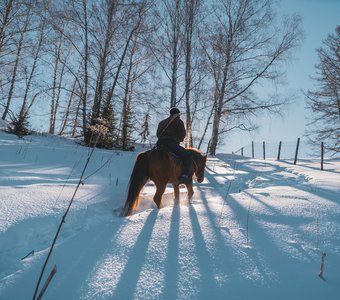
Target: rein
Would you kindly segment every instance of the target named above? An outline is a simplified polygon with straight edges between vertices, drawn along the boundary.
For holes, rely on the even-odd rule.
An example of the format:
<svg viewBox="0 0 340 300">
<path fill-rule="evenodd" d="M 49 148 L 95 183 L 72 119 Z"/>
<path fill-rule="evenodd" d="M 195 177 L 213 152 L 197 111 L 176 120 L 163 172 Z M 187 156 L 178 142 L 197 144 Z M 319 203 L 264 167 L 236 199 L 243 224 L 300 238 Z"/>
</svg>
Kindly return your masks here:
<svg viewBox="0 0 340 300">
<path fill-rule="evenodd" d="M 198 164 L 195 160 L 194 157 L 192 160 L 194 164 L 195 168 L 194 172 L 196 173 L 198 170 Z"/>
<path fill-rule="evenodd" d="M 196 173 L 199 169 L 199 165 L 201 165 L 197 162 L 196 162 L 194 157 L 193 156 L 192 160 L 194 164 L 195 170 L 194 172 Z"/>
</svg>

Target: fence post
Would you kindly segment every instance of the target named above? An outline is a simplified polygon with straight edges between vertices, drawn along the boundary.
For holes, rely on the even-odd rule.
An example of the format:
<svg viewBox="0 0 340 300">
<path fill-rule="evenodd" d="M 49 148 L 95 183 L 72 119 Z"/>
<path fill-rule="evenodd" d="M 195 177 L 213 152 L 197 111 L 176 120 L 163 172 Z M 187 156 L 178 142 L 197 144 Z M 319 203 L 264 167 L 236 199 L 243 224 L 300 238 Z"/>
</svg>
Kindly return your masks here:
<svg viewBox="0 0 340 300">
<path fill-rule="evenodd" d="M 265 161 L 265 141 L 263 141 L 263 158 Z"/>
<path fill-rule="evenodd" d="M 254 141 L 252 141 L 252 158 L 254 158 Z"/>
<path fill-rule="evenodd" d="M 324 160 L 324 142 L 321 142 L 321 170 L 324 170 L 323 164 Z"/>
<path fill-rule="evenodd" d="M 295 166 L 297 162 L 298 150 L 299 150 L 300 138 L 298 138 L 296 148 L 295 155 L 294 164 Z"/>
<path fill-rule="evenodd" d="M 282 141 L 280 141 L 279 144 L 278 153 L 277 160 L 279 161 L 280 160 L 280 156 L 281 152 Z"/>
<path fill-rule="evenodd" d="M 241 149 L 241 155 L 244 156 L 243 150 L 244 148 L 243 146 Z"/>
</svg>

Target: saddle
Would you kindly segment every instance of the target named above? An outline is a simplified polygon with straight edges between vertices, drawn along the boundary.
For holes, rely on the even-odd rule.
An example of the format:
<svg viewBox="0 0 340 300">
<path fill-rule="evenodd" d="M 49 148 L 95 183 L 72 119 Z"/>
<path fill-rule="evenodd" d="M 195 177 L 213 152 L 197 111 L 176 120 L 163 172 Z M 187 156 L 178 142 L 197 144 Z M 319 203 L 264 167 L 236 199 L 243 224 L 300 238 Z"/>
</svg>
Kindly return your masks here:
<svg viewBox="0 0 340 300">
<path fill-rule="evenodd" d="M 177 155 L 164 145 L 160 145 L 162 146 L 156 146 L 152 149 L 150 153 L 153 151 L 162 151 L 166 152 L 169 156 L 175 163 L 175 164 L 179 166 L 183 165 L 183 161 L 182 158 Z M 185 184 L 190 182 L 192 180 L 191 177 L 185 174 L 186 175 L 182 174 L 179 177 L 179 183 Z"/>
<path fill-rule="evenodd" d="M 164 151 L 168 153 L 171 159 L 177 163 L 175 164 L 181 165 L 182 163 L 182 158 L 177 155 L 168 148 L 166 146 L 160 145 L 162 146 L 156 146 L 150 151 L 157 150 Z"/>
</svg>

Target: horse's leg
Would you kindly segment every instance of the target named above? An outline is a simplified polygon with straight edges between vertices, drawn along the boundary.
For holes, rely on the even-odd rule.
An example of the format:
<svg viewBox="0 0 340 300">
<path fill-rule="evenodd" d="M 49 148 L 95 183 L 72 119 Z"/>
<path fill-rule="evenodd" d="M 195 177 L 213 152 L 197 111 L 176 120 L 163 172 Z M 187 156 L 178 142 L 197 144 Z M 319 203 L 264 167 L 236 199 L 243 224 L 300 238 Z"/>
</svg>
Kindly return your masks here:
<svg viewBox="0 0 340 300">
<path fill-rule="evenodd" d="M 166 184 L 162 183 L 155 183 L 156 185 L 156 192 L 153 198 L 154 201 L 159 209 L 163 207 L 162 202 L 161 204 L 162 196 L 166 188 Z"/>
<path fill-rule="evenodd" d="M 194 183 L 190 182 L 185 184 L 187 189 L 187 197 L 186 197 L 188 204 L 189 204 L 192 197 L 194 193 L 193 188 L 193 184 Z"/>
<path fill-rule="evenodd" d="M 179 184 L 177 184 L 173 183 L 174 193 L 174 201 L 175 205 L 179 204 L 180 197 L 179 188 Z"/>
</svg>

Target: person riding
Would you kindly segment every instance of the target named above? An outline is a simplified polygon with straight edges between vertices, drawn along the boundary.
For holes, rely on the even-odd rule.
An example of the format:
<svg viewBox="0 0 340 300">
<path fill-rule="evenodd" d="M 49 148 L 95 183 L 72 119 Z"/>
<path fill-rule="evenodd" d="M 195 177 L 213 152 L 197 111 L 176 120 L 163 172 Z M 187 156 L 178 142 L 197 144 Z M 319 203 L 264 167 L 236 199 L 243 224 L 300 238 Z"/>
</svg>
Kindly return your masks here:
<svg viewBox="0 0 340 300">
<path fill-rule="evenodd" d="M 170 109 L 170 116 L 162 121 L 158 124 L 157 133 L 157 137 L 158 139 L 157 143 L 157 147 L 164 146 L 176 155 L 180 157 L 183 163 L 182 168 L 182 172 L 179 178 L 180 183 L 184 183 L 190 181 L 191 179 L 189 175 L 190 165 L 191 167 L 192 159 L 190 153 L 184 148 L 180 144 L 184 139 L 186 135 L 186 130 L 183 122 L 180 118 L 180 112 L 178 108 L 174 107 Z"/>
</svg>

